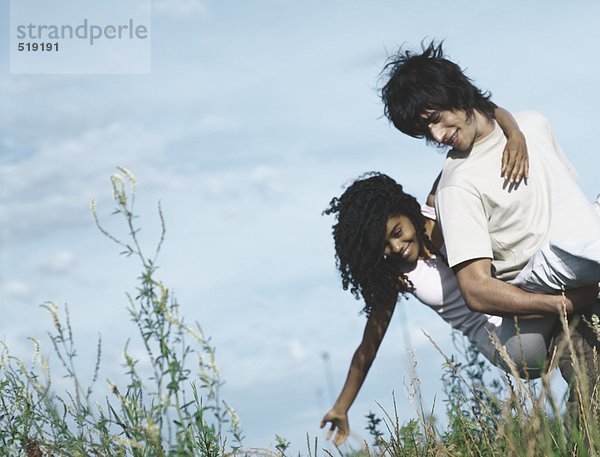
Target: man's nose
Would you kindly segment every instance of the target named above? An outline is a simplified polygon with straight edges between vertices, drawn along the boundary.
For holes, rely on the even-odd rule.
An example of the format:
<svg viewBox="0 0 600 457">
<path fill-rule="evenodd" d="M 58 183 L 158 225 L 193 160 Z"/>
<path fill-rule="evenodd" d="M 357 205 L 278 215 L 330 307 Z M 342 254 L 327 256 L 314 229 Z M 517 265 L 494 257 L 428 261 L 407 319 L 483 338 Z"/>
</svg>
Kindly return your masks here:
<svg viewBox="0 0 600 457">
<path fill-rule="evenodd" d="M 444 138 L 444 128 L 437 124 L 430 124 L 429 127 L 430 132 L 431 136 L 436 142 L 441 143 L 443 142 Z"/>
</svg>

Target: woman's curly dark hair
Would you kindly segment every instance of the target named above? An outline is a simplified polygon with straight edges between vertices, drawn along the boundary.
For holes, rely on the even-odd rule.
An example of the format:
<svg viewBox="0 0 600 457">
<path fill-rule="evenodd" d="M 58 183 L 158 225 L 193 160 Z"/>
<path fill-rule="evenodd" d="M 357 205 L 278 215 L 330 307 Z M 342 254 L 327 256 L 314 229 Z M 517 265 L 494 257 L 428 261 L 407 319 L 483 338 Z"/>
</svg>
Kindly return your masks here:
<svg viewBox="0 0 600 457">
<path fill-rule="evenodd" d="M 398 262 L 392 258 L 384 258 L 384 253 L 387 221 L 390 216 L 404 215 L 410 218 L 414 226 L 421 245 L 425 245 L 432 253 L 440 254 L 424 231 L 425 218 L 421 213 L 421 206 L 414 197 L 404 192 L 402 186 L 387 175 L 376 172 L 370 172 L 358 178 L 346 189 L 340 197 L 334 197 L 323 214 L 335 214 L 337 219 L 332 229 L 336 253 L 336 265 L 340 272 L 344 290 L 350 289 L 356 299 L 363 297 L 365 304 L 363 311 L 368 317 L 374 308 L 384 303 L 395 302 L 401 292 L 403 296 L 412 289 L 412 284 L 400 270 Z"/>
<path fill-rule="evenodd" d="M 382 72 L 382 77 L 387 80 L 381 91 L 385 116 L 402 132 L 413 137 L 431 139 L 427 125 L 434 120 L 422 117 L 426 111 L 461 110 L 465 111 L 469 120 L 476 109 L 489 119 L 493 119 L 496 106 L 491 100 L 491 93 L 482 91 L 474 85 L 459 66 L 445 57 L 441 42 L 430 41 L 429 45 L 422 44 L 422 53 L 417 53 L 401 49 L 394 55 L 390 56 Z"/>
</svg>

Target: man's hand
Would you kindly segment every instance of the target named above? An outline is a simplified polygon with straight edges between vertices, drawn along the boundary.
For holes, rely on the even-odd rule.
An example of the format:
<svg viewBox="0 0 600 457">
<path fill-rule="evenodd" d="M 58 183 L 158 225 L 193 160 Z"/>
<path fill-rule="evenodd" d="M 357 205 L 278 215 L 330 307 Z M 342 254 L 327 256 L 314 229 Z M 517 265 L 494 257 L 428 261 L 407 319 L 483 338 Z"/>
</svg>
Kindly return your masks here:
<svg viewBox="0 0 600 457">
<path fill-rule="evenodd" d="M 565 291 L 565 299 L 564 301 L 567 313 L 582 311 L 590 305 L 595 303 L 598 297 L 600 284 L 593 284 L 591 285 L 585 286 Z"/>
<path fill-rule="evenodd" d="M 332 443 L 336 446 L 343 444 L 349 436 L 350 430 L 347 413 L 341 413 L 332 408 L 323 418 L 320 425 L 320 428 L 324 428 L 327 422 L 331 422 L 331 426 L 326 436 L 326 440 L 330 439 L 335 431 L 338 430 Z"/>
<path fill-rule="evenodd" d="M 525 137 L 519 129 L 511 132 L 507 137 L 507 142 L 504 149 L 502 159 L 501 176 L 511 183 L 516 185 L 523 179 L 528 178 L 529 168 L 528 152 Z"/>
</svg>

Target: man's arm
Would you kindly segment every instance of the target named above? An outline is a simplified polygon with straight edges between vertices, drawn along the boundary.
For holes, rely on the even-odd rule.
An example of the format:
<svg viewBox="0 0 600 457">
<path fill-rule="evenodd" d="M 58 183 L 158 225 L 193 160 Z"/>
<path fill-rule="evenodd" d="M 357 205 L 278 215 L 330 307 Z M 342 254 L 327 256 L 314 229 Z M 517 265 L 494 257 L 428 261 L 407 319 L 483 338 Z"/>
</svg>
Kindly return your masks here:
<svg viewBox="0 0 600 457">
<path fill-rule="evenodd" d="M 563 300 L 568 314 L 583 308 L 594 302 L 598 293 L 598 287 L 594 285 L 566 291 L 564 299 L 561 295 L 547 295 L 527 292 L 517 287 L 494 278 L 491 275 L 491 258 L 479 258 L 460 263 L 453 268 L 460 288 L 468 307 L 473 311 L 496 315 L 515 315 L 530 318 L 538 317 L 542 315 L 555 314 L 561 313 Z"/>
</svg>

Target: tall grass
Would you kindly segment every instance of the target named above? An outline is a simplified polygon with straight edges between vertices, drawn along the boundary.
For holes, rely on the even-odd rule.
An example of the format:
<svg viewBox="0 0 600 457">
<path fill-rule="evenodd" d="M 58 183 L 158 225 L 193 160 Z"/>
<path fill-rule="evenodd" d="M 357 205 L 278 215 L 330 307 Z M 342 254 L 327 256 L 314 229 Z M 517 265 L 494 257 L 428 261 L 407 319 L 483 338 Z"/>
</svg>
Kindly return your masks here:
<svg viewBox="0 0 600 457">
<path fill-rule="evenodd" d="M 383 421 L 387 434 L 374 430 L 375 420 L 369 416 L 369 430 L 374 441 L 361 452 L 365 455 L 418 456 L 594 456 L 600 455 L 600 403 L 596 389 L 589 389 L 588 372 L 597 373 L 597 354 L 593 354 L 592 366 L 577 357 L 571 336 L 573 329 L 568 323 L 566 313 L 561 318 L 566 344 L 555 351 L 549 370 L 561 356 L 570 359 L 576 374 L 570 387 L 576 394 L 572 404 L 554 396 L 548 373 L 537 382 L 520 378 L 514 365 L 502 347 L 497 347 L 509 365 L 511 374 L 504 373 L 491 367 L 473 347 L 467 349 L 465 363 L 448 356 L 430 339 L 446 359 L 443 376 L 446 408 L 445 413 L 448 425 L 442 429 L 437 426 L 433 414 L 425 414 L 421 405 L 417 401 L 416 417 L 400 425 L 394 401 L 393 415 L 383 410 Z M 594 317 L 590 325 L 598 333 L 598 319 Z M 492 369 L 501 377 L 488 378 Z M 412 396 L 418 399 L 420 395 L 413 391 Z M 414 380 L 412 385 L 419 385 L 418 380 Z"/>
<path fill-rule="evenodd" d="M 103 228 L 96 211 L 96 204 L 92 201 L 92 214 L 99 229 L 107 237 L 122 248 L 122 254 L 137 260 L 141 269 L 135 292 L 128 294 L 128 310 L 138 338 L 145 352 L 141 360 L 132 357 L 125 343 L 123 364 L 126 382 L 122 384 L 108 382 L 110 391 L 102 403 L 94 400 L 94 386 L 98 380 L 101 362 L 102 346 L 98 339 L 96 362 L 90 385 L 84 387 L 75 368 L 77 354 L 67 306 L 62 309 L 50 302 L 43 305 L 52 318 L 52 329 L 49 334 L 53 350 L 72 388 L 63 396 L 56 394 L 53 388 L 48 358 L 42 355 L 41 342 L 32 339 L 33 359 L 29 364 L 12 355 L 5 343 L 0 354 L 0 456 L 28 455 L 93 456 L 215 456 L 237 452 L 242 446 L 243 435 L 236 412 L 220 397 L 221 378 L 215 360 L 215 349 L 198 324 L 189 326 L 179 314 L 179 305 L 166 286 L 157 277 L 156 261 L 164 239 L 165 227 L 160 204 L 158 210 L 161 227 L 161 236 L 151 255 L 147 256 L 140 245 L 134 210 L 136 185 L 135 176 L 121 167 L 111 179 L 115 208 L 113 215 L 121 217 L 127 227 L 128 237 L 122 241 Z"/>
</svg>

